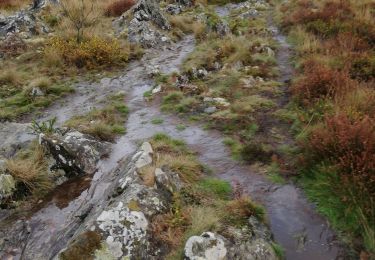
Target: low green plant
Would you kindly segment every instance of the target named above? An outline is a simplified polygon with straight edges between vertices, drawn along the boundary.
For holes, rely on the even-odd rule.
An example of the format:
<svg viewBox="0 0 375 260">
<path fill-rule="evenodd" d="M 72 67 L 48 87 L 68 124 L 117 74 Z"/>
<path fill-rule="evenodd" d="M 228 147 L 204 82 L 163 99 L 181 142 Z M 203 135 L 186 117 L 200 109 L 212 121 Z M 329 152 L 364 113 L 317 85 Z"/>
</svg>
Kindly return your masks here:
<svg viewBox="0 0 375 260">
<path fill-rule="evenodd" d="M 154 124 L 158 125 L 163 123 L 165 121 L 161 118 L 155 118 L 151 120 L 151 123 Z"/>
<path fill-rule="evenodd" d="M 200 181 L 198 185 L 204 190 L 209 192 L 221 199 L 227 199 L 230 197 L 232 190 L 231 186 L 228 182 L 220 180 L 221 179 L 211 178 L 205 178 Z"/>
</svg>

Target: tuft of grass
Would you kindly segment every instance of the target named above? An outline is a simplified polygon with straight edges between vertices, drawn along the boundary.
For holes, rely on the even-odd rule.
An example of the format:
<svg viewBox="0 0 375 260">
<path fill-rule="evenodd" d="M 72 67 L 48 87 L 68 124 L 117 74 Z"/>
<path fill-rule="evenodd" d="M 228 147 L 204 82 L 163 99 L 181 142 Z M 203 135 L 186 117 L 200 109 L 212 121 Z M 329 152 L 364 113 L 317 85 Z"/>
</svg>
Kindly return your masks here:
<svg viewBox="0 0 375 260">
<path fill-rule="evenodd" d="M 161 118 L 155 118 L 151 120 L 151 123 L 154 124 L 158 125 L 163 123 L 165 121 Z"/>
<path fill-rule="evenodd" d="M 274 242 L 272 242 L 271 245 L 277 257 L 281 260 L 285 259 L 285 252 L 284 248 L 280 245 Z"/>
<path fill-rule="evenodd" d="M 264 208 L 254 203 L 250 198 L 246 197 L 241 197 L 229 202 L 228 203 L 225 208 L 226 208 L 226 214 L 225 216 L 226 222 L 232 224 L 236 226 L 243 226 L 248 221 L 249 217 L 254 216 L 260 220 L 264 222 L 265 220 L 265 212 Z"/>
<path fill-rule="evenodd" d="M 277 184 L 285 184 L 286 182 L 286 181 L 280 174 L 280 170 L 279 166 L 276 162 L 272 162 L 267 168 L 267 178 L 273 182 Z"/>
<path fill-rule="evenodd" d="M 124 103 L 124 95 L 117 95 L 112 97 L 110 104 L 101 109 L 95 109 L 89 112 L 88 114 L 80 116 L 76 116 L 67 121 L 65 124 L 68 127 L 75 128 L 81 132 L 89 134 L 101 140 L 108 141 L 113 141 L 117 135 L 123 135 L 126 131 L 124 124 L 128 114 L 128 109 Z"/>
<path fill-rule="evenodd" d="M 18 192 L 22 193 L 22 191 L 27 194 L 29 193 L 37 197 L 42 195 L 49 191 L 53 186 L 52 181 L 48 173 L 48 165 L 46 161 L 44 156 L 45 152 L 42 146 L 38 145 L 34 145 L 29 150 L 17 155 L 15 158 L 7 160 L 5 166 L 8 172 L 13 176 L 16 181 L 17 188 Z M 23 196 L 24 194 L 19 194 Z"/>
<path fill-rule="evenodd" d="M 186 126 L 182 124 L 178 124 L 176 127 L 177 130 L 180 131 L 184 131 L 186 128 Z"/>
</svg>

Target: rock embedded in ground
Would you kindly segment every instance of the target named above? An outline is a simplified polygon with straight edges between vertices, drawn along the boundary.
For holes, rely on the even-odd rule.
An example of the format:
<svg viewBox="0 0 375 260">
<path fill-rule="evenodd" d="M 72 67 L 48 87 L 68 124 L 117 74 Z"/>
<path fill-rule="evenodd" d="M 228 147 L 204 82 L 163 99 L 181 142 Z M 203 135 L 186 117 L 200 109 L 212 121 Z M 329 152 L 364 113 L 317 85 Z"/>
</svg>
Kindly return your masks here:
<svg viewBox="0 0 375 260">
<path fill-rule="evenodd" d="M 190 237 L 186 243 L 184 251 L 185 259 L 190 260 L 222 260 L 227 259 L 227 250 L 225 246 L 224 238 L 218 235 L 211 232 L 205 232 L 199 236 L 194 236 Z"/>
<path fill-rule="evenodd" d="M 212 260 L 221 259 L 262 260 L 275 260 L 279 259 L 276 255 L 272 246 L 271 234 L 268 228 L 253 216 L 248 219 L 248 224 L 242 227 L 241 229 L 230 226 L 225 227 L 224 233 L 226 237 L 210 232 L 205 232 L 200 236 L 194 236 L 190 237 L 185 245 L 185 259 L 190 260 Z"/>
<path fill-rule="evenodd" d="M 72 130 L 63 135 L 58 133 L 51 135 L 40 134 L 40 143 L 45 146 L 55 161 L 54 169 L 63 169 L 68 177 L 83 174 L 93 174 L 96 170 L 98 161 L 109 154 L 111 147 L 110 143 L 97 140 L 91 136 Z"/>
</svg>

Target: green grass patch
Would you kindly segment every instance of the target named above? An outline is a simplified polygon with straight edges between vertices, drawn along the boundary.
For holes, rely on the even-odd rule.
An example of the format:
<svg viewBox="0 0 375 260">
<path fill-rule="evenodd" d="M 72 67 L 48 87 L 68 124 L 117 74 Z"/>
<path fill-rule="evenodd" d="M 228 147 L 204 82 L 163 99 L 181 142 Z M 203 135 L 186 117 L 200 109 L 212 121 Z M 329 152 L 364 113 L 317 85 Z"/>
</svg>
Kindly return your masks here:
<svg viewBox="0 0 375 260">
<path fill-rule="evenodd" d="M 158 125 L 163 123 L 165 121 L 161 118 L 155 118 L 151 120 L 151 123 L 154 124 Z"/>
</svg>

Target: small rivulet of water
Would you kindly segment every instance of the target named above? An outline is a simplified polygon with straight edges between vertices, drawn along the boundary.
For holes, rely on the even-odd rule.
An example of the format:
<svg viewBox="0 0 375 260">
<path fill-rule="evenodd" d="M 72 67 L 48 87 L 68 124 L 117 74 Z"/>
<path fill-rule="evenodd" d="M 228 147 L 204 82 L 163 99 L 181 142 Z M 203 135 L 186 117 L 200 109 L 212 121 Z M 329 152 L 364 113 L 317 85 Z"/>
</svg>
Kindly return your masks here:
<svg viewBox="0 0 375 260">
<path fill-rule="evenodd" d="M 63 248 L 80 225 L 84 216 L 90 209 L 106 202 L 106 191 L 113 181 L 112 171 L 120 160 L 129 156 L 135 152 L 140 142 L 151 137 L 157 133 L 163 132 L 174 138 L 183 140 L 198 154 L 200 161 L 212 169 L 217 176 L 232 183 L 239 183 L 253 199 L 263 204 L 266 208 L 270 226 L 275 239 L 285 250 L 287 259 L 304 259 L 309 260 L 334 259 L 338 257 L 340 249 L 334 242 L 334 235 L 323 218 L 314 210 L 314 206 L 306 200 L 301 191 L 292 184 L 276 185 L 269 182 L 265 177 L 239 162 L 232 159 L 230 152 L 223 143 L 224 138 L 218 131 L 206 131 L 198 124 L 187 124 L 181 119 L 169 114 L 161 113 L 157 104 L 146 103 L 142 94 L 151 89 L 153 82 L 144 74 L 145 66 L 157 65 L 163 73 L 176 72 L 184 57 L 194 49 L 194 39 L 189 36 L 165 50 L 147 54 L 143 60 L 132 62 L 122 76 L 111 79 L 103 79 L 100 83 L 90 84 L 84 83 L 78 84 L 76 93 L 65 100 L 50 107 L 42 118 L 45 119 L 51 116 L 57 116 L 60 124 L 76 114 L 81 114 L 91 107 L 96 106 L 107 96 L 120 91 L 125 91 L 130 112 L 126 125 L 127 133 L 117 140 L 109 157 L 99 162 L 98 170 L 92 178 L 80 179 L 63 184 L 51 195 L 43 206 L 24 222 L 17 222 L 5 230 L 6 238 L 15 241 L 14 248 L 1 249 L 9 256 L 14 256 L 14 259 L 51 259 Z M 290 79 L 293 71 L 289 63 L 290 49 L 283 36 L 276 31 L 275 38 L 280 44 L 277 59 L 281 74 L 280 80 L 284 82 Z M 221 16 L 229 15 L 229 7 L 221 7 L 218 11 Z M 156 125 L 149 124 L 155 118 L 161 118 L 163 123 Z M 183 131 L 175 129 L 178 124 L 184 124 L 188 127 Z"/>
</svg>

